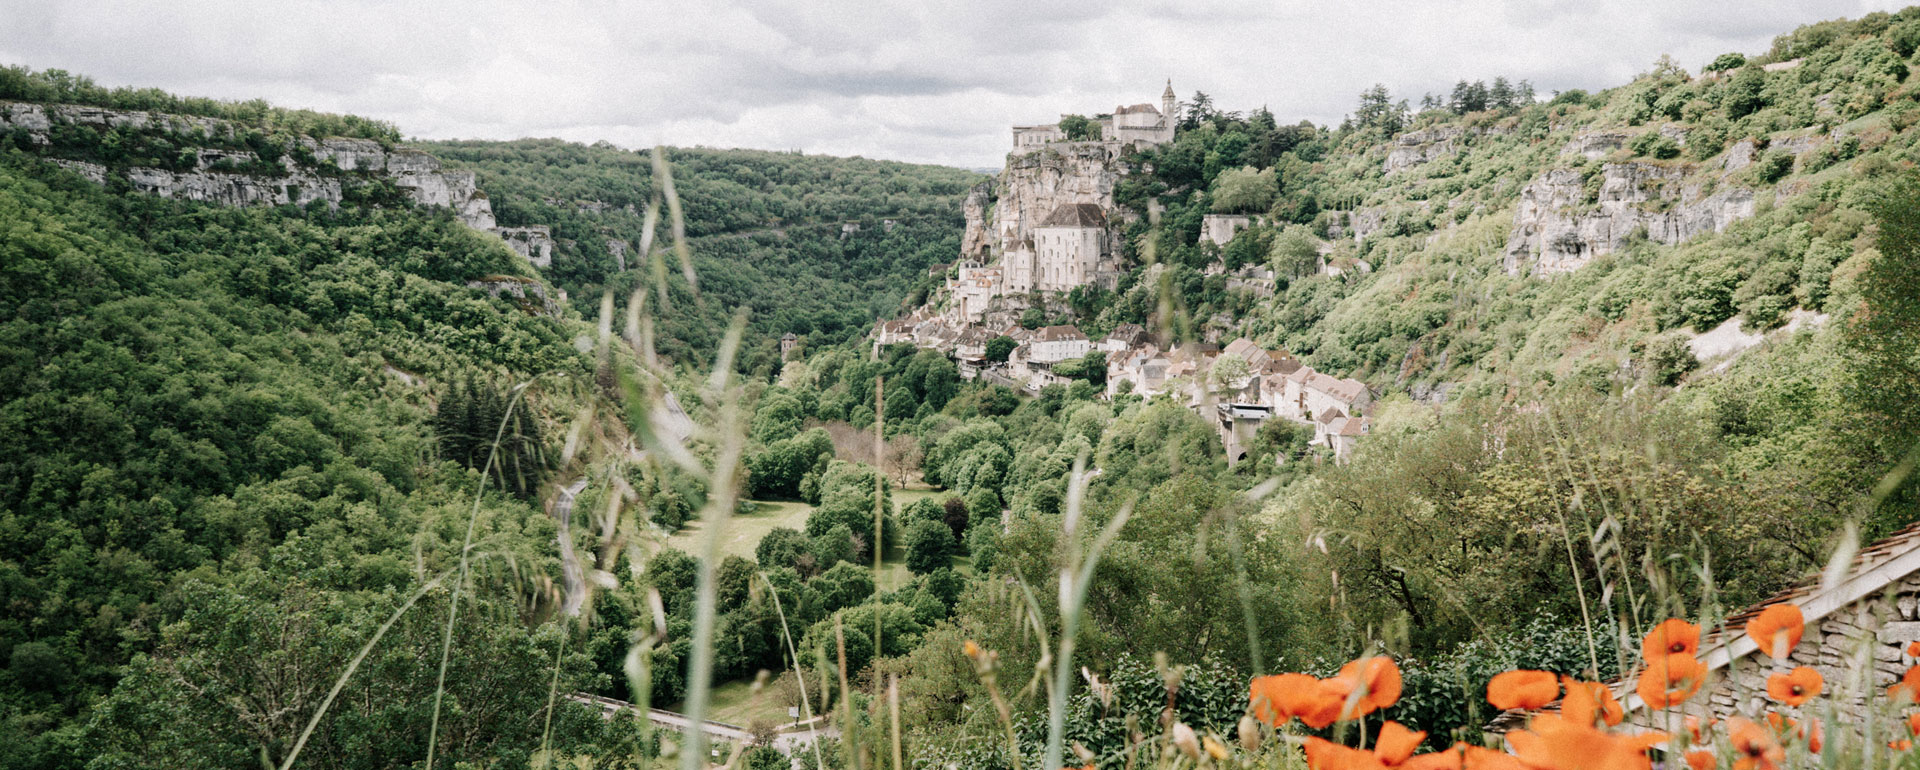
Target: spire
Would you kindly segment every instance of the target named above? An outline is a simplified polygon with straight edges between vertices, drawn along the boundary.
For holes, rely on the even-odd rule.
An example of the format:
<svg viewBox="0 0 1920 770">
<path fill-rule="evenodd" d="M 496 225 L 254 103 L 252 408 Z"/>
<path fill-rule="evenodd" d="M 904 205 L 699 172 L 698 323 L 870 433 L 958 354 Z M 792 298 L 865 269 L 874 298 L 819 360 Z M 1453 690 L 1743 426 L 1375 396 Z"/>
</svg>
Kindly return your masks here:
<svg viewBox="0 0 1920 770">
<path fill-rule="evenodd" d="M 1176 99 L 1175 93 L 1171 87 L 1171 82 L 1169 78 L 1165 89 L 1162 96 L 1164 101 L 1171 102 Z"/>
</svg>

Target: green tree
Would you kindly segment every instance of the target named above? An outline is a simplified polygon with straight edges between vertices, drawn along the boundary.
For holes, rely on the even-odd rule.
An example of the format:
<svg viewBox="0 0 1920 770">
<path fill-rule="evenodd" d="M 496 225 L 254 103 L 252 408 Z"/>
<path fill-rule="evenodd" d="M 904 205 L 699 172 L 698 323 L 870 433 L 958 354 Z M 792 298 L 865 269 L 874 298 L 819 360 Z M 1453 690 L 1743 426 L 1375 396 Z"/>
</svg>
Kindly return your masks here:
<svg viewBox="0 0 1920 770">
<path fill-rule="evenodd" d="M 1007 361 L 1011 353 L 1019 344 L 1010 337 L 1002 335 L 993 338 L 988 341 L 985 347 L 986 358 L 990 361 L 1003 363 Z"/>
<path fill-rule="evenodd" d="M 1225 171 L 1215 179 L 1211 195 L 1213 211 L 1217 213 L 1264 213 L 1272 206 L 1279 193 L 1279 185 L 1274 170 L 1270 168 L 1257 170 L 1249 166 Z"/>
<path fill-rule="evenodd" d="M 947 567 L 956 546 L 952 532 L 941 520 L 915 519 L 908 525 L 906 533 L 907 567 L 916 574 L 927 574 L 937 569 Z"/>
</svg>

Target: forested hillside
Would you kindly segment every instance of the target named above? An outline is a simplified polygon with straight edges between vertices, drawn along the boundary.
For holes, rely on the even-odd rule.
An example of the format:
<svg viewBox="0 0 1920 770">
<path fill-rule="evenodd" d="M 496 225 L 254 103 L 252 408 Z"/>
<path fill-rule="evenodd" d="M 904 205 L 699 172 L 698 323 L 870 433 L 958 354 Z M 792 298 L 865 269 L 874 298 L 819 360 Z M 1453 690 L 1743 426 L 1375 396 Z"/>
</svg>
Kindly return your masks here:
<svg viewBox="0 0 1920 770">
<path fill-rule="evenodd" d="M 676 312 L 662 315 L 660 352 L 678 361 L 706 361 L 735 307 L 749 309 L 749 336 L 741 358 L 742 370 L 765 376 L 774 370 L 778 336 L 792 332 L 814 347 L 825 347 L 863 335 L 874 318 L 895 313 L 932 265 L 951 262 L 959 246 L 960 200 L 979 175 L 946 167 L 760 151 L 667 148 L 662 155 L 672 172 L 692 259 L 706 302 L 692 305 L 674 253 L 643 257 L 645 209 L 658 193 L 650 153 L 545 139 L 508 142 L 458 141 L 420 144 L 454 167 L 476 169 L 502 225 L 551 225 L 560 245 L 547 277 L 570 294 L 584 314 L 596 313 L 602 292 L 611 289 L 623 307 L 633 290 L 654 280 L 652 259 L 662 259 Z M 651 243 L 665 245 L 664 231 Z"/>
<path fill-rule="evenodd" d="M 535 423 L 575 409 L 590 394 L 588 361 L 571 347 L 567 326 L 462 284 L 467 280 L 525 269 L 495 237 L 470 230 L 445 210 L 215 208 L 116 192 L 11 147 L 0 152 L 0 332 L 0 588 L 6 607 L 0 638 L 10 664 L 0 676 L 0 767 L 241 766 L 282 758 L 353 651 L 409 595 L 456 560 L 467 511 L 482 481 L 431 429 L 434 411 L 461 408 L 449 385 L 458 378 L 498 394 L 538 373 L 546 373 L 523 403 Z M 496 592 L 467 605 L 482 621 L 457 649 L 456 671 L 483 661 L 491 677 L 452 676 L 453 696 L 485 702 L 441 727 L 458 740 L 453 755 L 478 759 L 526 753 L 539 737 L 529 718 L 547 705 L 521 678 L 553 662 L 557 636 L 522 622 L 546 611 L 538 601 L 507 602 Z M 306 747 L 310 763 L 340 767 L 389 767 L 416 747 L 401 736 L 424 730 L 435 682 L 423 661 L 438 653 L 439 631 L 429 614 L 448 597 L 428 595 L 370 667 L 388 672 L 363 679 Z M 483 496 L 476 575 L 531 591 L 553 560 L 553 529 L 534 502 L 495 491 Z M 567 742 L 600 740 L 601 727 L 590 716 L 565 728 Z M 523 466 L 537 477 L 554 463 L 548 455 Z"/>
</svg>

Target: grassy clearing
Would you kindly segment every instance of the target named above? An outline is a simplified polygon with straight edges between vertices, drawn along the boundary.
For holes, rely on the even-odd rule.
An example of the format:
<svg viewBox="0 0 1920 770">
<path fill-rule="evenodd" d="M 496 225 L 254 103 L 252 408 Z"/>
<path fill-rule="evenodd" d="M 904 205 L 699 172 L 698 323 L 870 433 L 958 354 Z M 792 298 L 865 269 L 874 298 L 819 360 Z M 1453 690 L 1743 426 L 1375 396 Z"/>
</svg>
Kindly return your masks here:
<svg viewBox="0 0 1920 770">
<path fill-rule="evenodd" d="M 762 538 L 773 529 L 785 527 L 804 531 L 808 515 L 813 508 L 801 501 L 753 501 L 753 513 L 735 515 L 728 520 L 720 545 L 722 555 L 734 555 L 753 560 L 756 547 Z M 667 544 L 676 549 L 691 553 L 696 550 L 704 524 L 695 519 L 667 538 Z"/>
<path fill-rule="evenodd" d="M 792 721 L 787 712 L 787 705 L 781 701 L 775 688 L 768 686 L 755 690 L 752 680 L 741 680 L 718 685 L 713 689 L 709 718 L 715 721 L 747 727 L 760 720 L 777 725 L 784 725 Z"/>
</svg>

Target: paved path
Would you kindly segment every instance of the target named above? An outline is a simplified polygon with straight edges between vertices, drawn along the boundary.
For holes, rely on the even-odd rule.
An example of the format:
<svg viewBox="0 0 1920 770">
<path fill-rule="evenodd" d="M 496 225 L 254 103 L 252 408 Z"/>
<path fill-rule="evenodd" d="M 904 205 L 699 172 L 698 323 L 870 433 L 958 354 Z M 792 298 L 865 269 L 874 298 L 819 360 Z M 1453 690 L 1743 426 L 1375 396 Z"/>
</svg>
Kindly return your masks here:
<svg viewBox="0 0 1920 770">
<path fill-rule="evenodd" d="M 577 616 L 583 607 L 585 596 L 583 571 L 579 563 L 570 533 L 571 515 L 577 495 L 581 493 L 589 482 L 584 475 L 563 489 L 554 504 L 553 515 L 558 521 L 557 541 L 563 564 L 564 591 L 563 612 L 567 617 Z"/>
<path fill-rule="evenodd" d="M 790 755 L 810 744 L 815 736 L 834 737 L 838 735 L 838 729 L 830 726 L 812 730 L 782 733 L 774 739 L 774 747 Z M 598 708 L 609 719 L 623 711 L 639 710 L 631 703 L 601 696 L 576 692 L 566 696 L 571 700 Z M 711 738 L 740 743 L 752 740 L 749 731 L 741 726 L 711 721 L 702 722 L 702 730 Z M 647 719 L 654 724 L 684 732 L 692 722 L 686 715 L 659 709 L 648 709 Z"/>
</svg>

